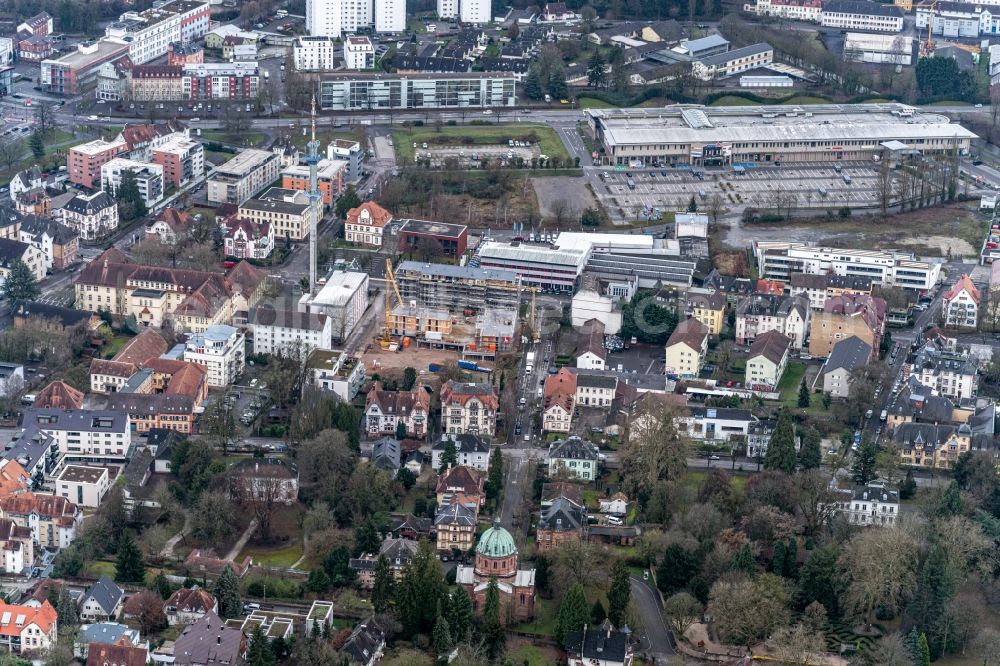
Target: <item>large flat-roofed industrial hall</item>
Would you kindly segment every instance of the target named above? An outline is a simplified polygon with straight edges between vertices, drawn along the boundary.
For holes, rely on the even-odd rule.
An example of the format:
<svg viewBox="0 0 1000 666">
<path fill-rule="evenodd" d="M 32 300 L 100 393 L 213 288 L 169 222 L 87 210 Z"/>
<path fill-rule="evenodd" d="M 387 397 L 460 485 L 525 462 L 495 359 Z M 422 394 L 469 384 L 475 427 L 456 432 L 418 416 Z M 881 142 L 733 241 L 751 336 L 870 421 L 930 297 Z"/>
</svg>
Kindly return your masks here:
<svg viewBox="0 0 1000 666">
<path fill-rule="evenodd" d="M 871 159 L 884 151 L 883 142 L 896 141 L 921 154 L 966 152 L 977 135 L 941 114 L 922 111 L 904 104 L 885 104 L 721 107 L 673 106 L 662 109 L 592 109 L 585 111 L 593 136 L 601 142 L 612 164 L 630 166 L 665 166 L 681 164 L 707 166 L 773 163 L 777 161 L 826 161 Z"/>
</svg>

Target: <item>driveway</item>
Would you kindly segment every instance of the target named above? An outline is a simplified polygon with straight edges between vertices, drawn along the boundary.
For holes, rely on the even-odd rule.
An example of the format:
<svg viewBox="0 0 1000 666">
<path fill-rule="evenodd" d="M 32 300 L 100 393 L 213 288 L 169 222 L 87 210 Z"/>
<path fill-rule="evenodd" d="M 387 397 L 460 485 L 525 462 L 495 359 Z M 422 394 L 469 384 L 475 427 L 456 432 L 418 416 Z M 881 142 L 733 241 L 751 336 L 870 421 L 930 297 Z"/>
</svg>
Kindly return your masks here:
<svg viewBox="0 0 1000 666">
<path fill-rule="evenodd" d="M 673 648 L 669 634 L 662 617 L 662 610 L 657 592 L 649 583 L 633 576 L 630 580 L 631 584 L 632 596 L 635 601 L 642 620 L 643 627 L 636 629 L 636 637 L 639 642 L 640 650 L 654 660 L 657 665 L 670 663 L 670 657 L 676 654 Z"/>
</svg>

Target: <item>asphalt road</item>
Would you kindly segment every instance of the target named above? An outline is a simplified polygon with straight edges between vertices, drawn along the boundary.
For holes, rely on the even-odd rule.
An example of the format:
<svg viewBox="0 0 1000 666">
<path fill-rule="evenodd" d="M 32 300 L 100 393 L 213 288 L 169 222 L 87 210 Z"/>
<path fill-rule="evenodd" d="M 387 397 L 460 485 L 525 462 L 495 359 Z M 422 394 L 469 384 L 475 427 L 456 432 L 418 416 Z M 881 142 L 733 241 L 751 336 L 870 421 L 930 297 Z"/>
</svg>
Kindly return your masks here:
<svg viewBox="0 0 1000 666">
<path fill-rule="evenodd" d="M 636 638 L 639 644 L 638 651 L 653 659 L 656 665 L 668 663 L 670 657 L 676 654 L 662 616 L 662 607 L 659 600 L 659 595 L 649 582 L 633 577 L 630 579 L 632 595 L 642 619 L 642 627 L 634 628 Z"/>
</svg>

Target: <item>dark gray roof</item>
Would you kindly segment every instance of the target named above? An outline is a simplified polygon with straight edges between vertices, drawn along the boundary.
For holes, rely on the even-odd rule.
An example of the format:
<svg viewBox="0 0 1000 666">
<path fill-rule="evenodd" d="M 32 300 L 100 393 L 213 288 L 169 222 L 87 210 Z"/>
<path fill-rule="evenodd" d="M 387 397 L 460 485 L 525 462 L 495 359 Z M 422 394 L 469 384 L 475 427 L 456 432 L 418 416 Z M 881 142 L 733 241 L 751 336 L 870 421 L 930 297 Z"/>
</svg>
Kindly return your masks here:
<svg viewBox="0 0 1000 666">
<path fill-rule="evenodd" d="M 114 644 L 127 632 L 133 631 L 127 625 L 111 622 L 81 625 L 78 642 L 82 644 L 98 643 L 99 644 Z"/>
<path fill-rule="evenodd" d="M 111 409 L 101 410 L 95 410 L 52 408 L 32 408 L 24 410 L 23 427 L 36 426 L 45 430 L 100 432 L 124 432 L 128 431 L 127 416 L 124 411 Z"/>
<path fill-rule="evenodd" d="M 36 426 L 32 426 L 17 435 L 17 439 L 7 444 L 3 455 L 4 459 L 17 461 L 27 470 L 33 468 L 45 456 L 58 450 L 57 442 L 54 438 L 42 432 Z"/>
<path fill-rule="evenodd" d="M 701 63 L 708 66 L 715 65 L 722 65 L 736 59 L 747 57 L 774 50 L 769 44 L 763 42 L 757 44 L 710 56 L 700 59 Z"/>
<path fill-rule="evenodd" d="M 443 451 L 446 447 L 447 442 L 449 438 L 453 440 L 458 453 L 488 453 L 490 450 L 490 444 L 475 434 L 467 433 L 458 435 L 443 435 L 442 438 L 433 445 L 433 450 L 438 450 Z"/>
<path fill-rule="evenodd" d="M 577 386 L 594 388 L 613 389 L 617 387 L 617 377 L 608 375 L 598 374 L 593 374 L 585 370 L 577 370 Z"/>
<path fill-rule="evenodd" d="M 902 17 L 904 14 L 903 8 L 897 6 L 882 4 L 865 0 L 831 0 L 825 2 L 822 10 L 824 14 L 831 13 L 836 13 L 866 15 L 874 15 L 888 17 Z"/>
<path fill-rule="evenodd" d="M 904 423 L 897 426 L 893 432 L 893 441 L 896 447 L 922 446 L 931 449 L 936 449 L 947 441 L 957 430 L 956 426 L 925 423 Z"/>
<path fill-rule="evenodd" d="M 885 488 L 882 484 L 870 484 L 865 486 L 857 486 L 849 490 L 853 500 L 863 501 L 878 500 L 884 502 L 899 503 L 899 496 L 897 491 Z"/>
<path fill-rule="evenodd" d="M 160 460 L 169 460 L 172 454 L 173 447 L 185 438 L 182 434 L 172 429 L 162 428 L 153 428 L 147 431 L 147 444 L 156 449 L 155 459 Z"/>
<path fill-rule="evenodd" d="M 518 275 L 513 271 L 498 269 L 435 263 L 426 263 L 408 260 L 402 262 L 395 270 L 396 277 L 411 273 L 415 274 L 465 280 L 500 280 L 510 282 L 518 282 Z"/>
<path fill-rule="evenodd" d="M 76 195 L 66 203 L 63 209 L 80 215 L 93 215 L 103 210 L 117 205 L 113 198 L 105 192 L 102 191 L 93 196 Z"/>
<path fill-rule="evenodd" d="M 831 274 L 792 273 L 790 283 L 793 288 L 816 289 L 825 289 L 829 288 L 862 290 L 866 291 L 870 290 L 873 279 L 859 276 L 847 276 Z"/>
<path fill-rule="evenodd" d="M 739 302 L 737 309 L 737 316 L 760 316 L 787 317 L 792 310 L 797 310 L 801 317 L 805 318 L 808 307 L 808 301 L 802 296 L 779 296 L 771 294 L 758 294 L 751 295 Z"/>
<path fill-rule="evenodd" d="M 71 327 L 89 321 L 93 315 L 91 311 L 77 310 L 38 302 L 17 300 L 13 302 L 11 311 L 13 316 L 26 319 L 35 318 L 43 318 L 58 321 L 65 327 Z"/>
<path fill-rule="evenodd" d="M 244 637 L 241 629 L 227 626 L 214 611 L 208 611 L 199 619 L 185 628 L 175 642 L 174 653 L 174 664 L 178 666 L 201 666 L 211 664 L 234 664 L 241 658 L 244 644 Z"/>
<path fill-rule="evenodd" d="M 586 512 L 585 508 L 564 497 L 557 497 L 542 514 L 538 524 L 538 529 L 557 531 L 578 531 L 586 522 Z"/>
<path fill-rule="evenodd" d="M 827 373 L 837 369 L 843 369 L 849 371 L 867 364 L 871 356 L 872 350 L 871 345 L 855 336 L 836 342 L 831 352 L 823 371 Z"/>
<path fill-rule="evenodd" d="M 582 460 L 598 460 L 598 450 L 596 446 L 585 441 L 578 437 L 574 436 L 563 440 L 557 440 L 550 445 L 548 456 L 549 459 Z"/>
<path fill-rule="evenodd" d="M 406 529 L 414 531 L 418 533 L 429 533 L 433 524 L 432 519 L 424 517 L 418 517 L 410 514 L 399 516 L 393 516 L 390 526 L 390 531 L 395 532 Z"/>
<path fill-rule="evenodd" d="M 153 456 L 149 449 L 145 448 L 138 449 L 126 466 L 123 474 L 125 478 L 125 483 L 127 487 L 134 488 L 140 487 L 145 479 L 153 460 Z"/>
<path fill-rule="evenodd" d="M 28 244 L 18 241 L 4 238 L 0 238 L 0 266 L 7 268 L 11 266 L 14 260 L 22 259 L 25 253 L 30 246 Z"/>
<path fill-rule="evenodd" d="M 913 364 L 914 372 L 921 372 L 925 370 L 931 370 L 935 373 L 950 372 L 965 375 L 976 375 L 978 371 L 973 361 L 967 356 L 960 353 L 939 349 L 929 342 L 917 354 Z"/>
<path fill-rule="evenodd" d="M 474 527 L 476 523 L 476 517 L 471 509 L 462 504 L 456 503 L 439 507 L 434 520 L 434 525 L 456 525 L 468 527 Z"/>
<path fill-rule="evenodd" d="M 749 410 L 730 408 L 719 408 L 699 406 L 690 406 L 689 410 L 691 417 L 696 419 L 703 418 L 709 418 L 725 420 L 744 421 L 749 421 L 753 420 L 753 415 Z"/>
<path fill-rule="evenodd" d="M 346 654 L 352 662 L 366 665 L 371 661 L 372 657 L 384 644 L 384 634 L 372 618 L 356 627 L 343 645 L 342 652 Z"/>
<path fill-rule="evenodd" d="M 374 443 L 371 457 L 372 463 L 381 469 L 392 472 L 398 471 L 401 460 L 401 453 L 400 442 L 394 438 L 390 437 L 383 437 Z"/>
<path fill-rule="evenodd" d="M 590 629 L 583 632 L 568 632 L 565 643 L 567 652 L 572 655 L 579 655 L 585 664 L 593 660 L 598 663 L 609 663 L 616 662 L 623 663 L 630 649 L 629 642 L 629 634 L 622 631 L 607 631 L 600 629 Z"/>
<path fill-rule="evenodd" d="M 83 604 L 89 599 L 93 599 L 101 608 L 106 614 L 110 615 L 114 613 L 122 599 L 124 595 L 124 591 L 120 588 L 106 575 L 102 575 L 88 590 L 83 599 Z"/>
</svg>

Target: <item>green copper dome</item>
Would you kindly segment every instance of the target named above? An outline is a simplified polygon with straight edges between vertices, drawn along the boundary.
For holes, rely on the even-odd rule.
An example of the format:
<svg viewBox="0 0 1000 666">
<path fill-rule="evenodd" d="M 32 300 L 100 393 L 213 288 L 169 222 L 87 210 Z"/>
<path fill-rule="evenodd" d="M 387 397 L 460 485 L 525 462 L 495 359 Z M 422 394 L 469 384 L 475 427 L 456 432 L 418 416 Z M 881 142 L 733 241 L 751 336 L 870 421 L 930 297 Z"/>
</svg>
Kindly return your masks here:
<svg viewBox="0 0 1000 666">
<path fill-rule="evenodd" d="M 505 557 L 515 554 L 517 551 L 513 537 L 507 530 L 500 525 L 499 520 L 495 520 L 493 526 L 485 531 L 480 538 L 476 550 L 477 553 L 485 556 L 498 558 Z"/>
</svg>

